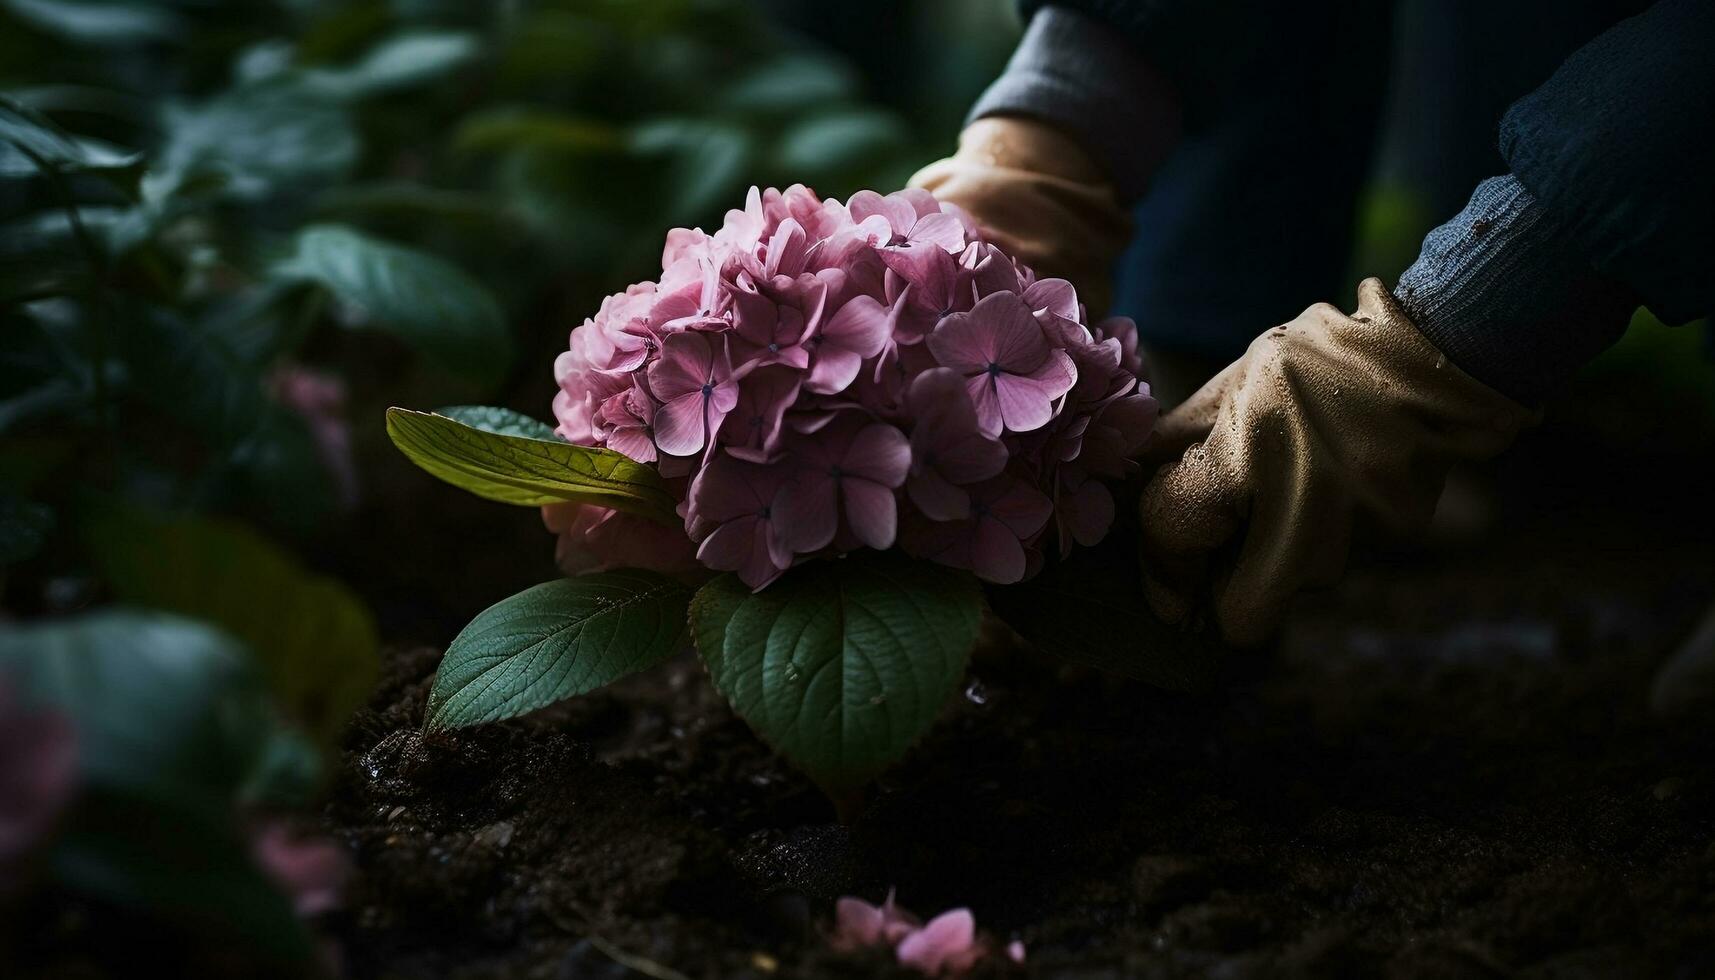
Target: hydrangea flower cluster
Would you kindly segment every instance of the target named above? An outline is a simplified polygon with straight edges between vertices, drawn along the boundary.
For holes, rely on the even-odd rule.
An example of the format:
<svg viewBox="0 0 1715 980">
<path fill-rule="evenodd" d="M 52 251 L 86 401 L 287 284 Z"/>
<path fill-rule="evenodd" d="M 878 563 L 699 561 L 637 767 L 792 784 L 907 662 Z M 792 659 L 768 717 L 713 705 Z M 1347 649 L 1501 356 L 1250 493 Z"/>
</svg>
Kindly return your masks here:
<svg viewBox="0 0 1715 980">
<path fill-rule="evenodd" d="M 685 492 L 679 511 L 697 560 L 760 589 L 796 563 L 815 556 L 899 545 L 910 554 L 966 569 L 996 584 L 1019 581 L 1038 569 L 1049 537 L 1062 551 L 1099 541 L 1113 522 L 1115 501 L 1104 484 L 1135 471 L 1134 455 L 1151 433 L 1158 408 L 1140 374 L 1135 326 L 1125 317 L 1086 326 L 1073 286 L 1061 279 L 1041 279 L 988 242 L 967 216 L 923 191 L 859 192 L 843 204 L 796 185 L 784 191 L 751 189 L 744 209 L 729 211 L 718 233 L 679 228 L 668 234 L 660 281 L 639 283 L 606 299 L 556 360 L 558 434 L 576 444 L 606 447 L 656 467 Z M 567 534 L 613 529 L 601 514 L 576 520 L 563 515 L 549 522 Z"/>
</svg>

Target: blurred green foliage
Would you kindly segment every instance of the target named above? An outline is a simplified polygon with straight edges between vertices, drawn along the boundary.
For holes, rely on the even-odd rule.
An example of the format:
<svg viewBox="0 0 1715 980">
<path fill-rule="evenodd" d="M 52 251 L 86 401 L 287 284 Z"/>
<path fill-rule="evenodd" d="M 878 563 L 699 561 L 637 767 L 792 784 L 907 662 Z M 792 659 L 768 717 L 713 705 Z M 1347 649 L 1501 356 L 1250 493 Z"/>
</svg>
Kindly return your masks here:
<svg viewBox="0 0 1715 980">
<path fill-rule="evenodd" d="M 301 957 L 308 947 L 254 872 L 232 820 L 237 807 L 302 805 L 318 783 L 316 760 L 373 683 L 378 643 L 375 621 L 353 588 L 314 570 L 316 542 L 349 514 L 351 486 L 336 457 L 355 446 L 363 485 L 363 433 L 333 444 L 348 416 L 379 421 L 381 403 L 489 401 L 549 380 L 550 354 L 603 294 L 649 274 L 669 226 L 717 223 L 750 184 L 806 182 L 828 195 L 895 185 L 952 138 L 951 122 L 1005 54 L 1004 33 L 911 68 L 935 93 L 928 116 L 876 104 L 854 67 L 754 4 L 737 0 L 508 0 L 490 5 L 433 0 L 0 0 L 0 499 L 1 677 L 31 701 L 70 714 L 85 741 L 81 797 L 64 819 L 48 874 L 59 887 L 190 928 L 248 935 L 252 951 Z M 287 393 L 305 371 L 344 382 L 345 394 L 308 408 Z M 948 3 L 937 25 L 992 20 L 998 1 Z M 407 547 L 382 536 L 348 535 L 373 552 Z"/>
</svg>

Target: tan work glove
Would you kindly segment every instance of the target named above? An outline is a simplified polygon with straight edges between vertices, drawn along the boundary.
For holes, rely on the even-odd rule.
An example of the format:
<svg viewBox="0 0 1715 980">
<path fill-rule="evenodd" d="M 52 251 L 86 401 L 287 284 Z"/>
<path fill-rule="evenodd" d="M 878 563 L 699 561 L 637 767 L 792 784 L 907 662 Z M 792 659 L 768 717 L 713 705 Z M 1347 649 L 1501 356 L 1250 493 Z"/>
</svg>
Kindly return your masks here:
<svg viewBox="0 0 1715 980">
<path fill-rule="evenodd" d="M 1350 316 L 1322 303 L 1257 338 L 1243 355 L 1158 424 L 1158 446 L 1189 445 L 1182 458 L 1159 471 L 1141 497 L 1146 598 L 1157 615 L 1172 624 L 1199 617 L 1208 606 L 1225 639 L 1236 645 L 1258 644 L 1275 629 L 1292 595 L 1302 588 L 1332 584 L 1343 568 L 1355 519 L 1373 519 L 1395 533 L 1418 530 L 1429 521 L 1451 462 L 1487 458 L 1504 449 L 1537 415 L 1475 380 L 1448 361 L 1409 321 L 1379 279 L 1360 284 L 1358 312 Z"/>
<path fill-rule="evenodd" d="M 1029 265 L 1040 276 L 1070 280 L 1093 317 L 1105 314 L 1111 294 L 1112 265 L 1130 237 L 1130 221 L 1102 170 L 1074 140 L 1051 126 L 1025 118 L 996 116 L 976 120 L 962 132 L 957 153 L 924 168 L 911 178 L 910 186 L 923 188 L 966 211 L 998 247 Z"/>
</svg>

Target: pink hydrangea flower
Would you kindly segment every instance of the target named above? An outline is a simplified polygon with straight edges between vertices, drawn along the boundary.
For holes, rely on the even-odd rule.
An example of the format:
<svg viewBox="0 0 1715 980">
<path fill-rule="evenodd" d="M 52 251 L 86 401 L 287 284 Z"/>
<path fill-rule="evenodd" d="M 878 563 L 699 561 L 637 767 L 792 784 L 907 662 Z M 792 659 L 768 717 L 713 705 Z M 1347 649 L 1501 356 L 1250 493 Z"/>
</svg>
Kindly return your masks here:
<svg viewBox="0 0 1715 980">
<path fill-rule="evenodd" d="M 654 466 L 684 491 L 673 541 L 601 509 L 546 509 L 568 568 L 671 565 L 692 553 L 707 568 L 732 571 L 756 589 L 812 556 L 899 545 L 914 555 L 974 571 L 991 582 L 1014 582 L 1035 572 L 1046 552 L 1095 543 L 1113 523 L 1114 501 L 1107 484 L 1136 472 L 1132 458 L 1154 429 L 1155 403 L 1141 384 L 1135 325 L 1120 317 L 1090 327 L 1070 282 L 1038 278 L 989 241 L 968 217 L 921 191 L 860 192 L 842 204 L 798 186 L 752 190 L 714 233 L 678 228 L 666 236 L 660 281 L 638 283 L 611 297 L 572 336 L 555 364 L 557 432 L 577 444 L 607 447 Z"/>
</svg>

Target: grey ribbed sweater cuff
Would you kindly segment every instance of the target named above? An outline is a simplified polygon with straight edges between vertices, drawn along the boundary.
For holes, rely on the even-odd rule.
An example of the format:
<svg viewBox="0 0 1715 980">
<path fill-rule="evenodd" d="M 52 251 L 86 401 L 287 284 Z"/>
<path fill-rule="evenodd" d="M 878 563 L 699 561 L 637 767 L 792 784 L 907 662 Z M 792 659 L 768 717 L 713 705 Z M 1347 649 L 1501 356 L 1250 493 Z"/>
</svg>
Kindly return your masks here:
<svg viewBox="0 0 1715 980">
<path fill-rule="evenodd" d="M 1105 24 L 1063 7 L 1045 6 L 1035 14 L 1005 71 L 984 93 L 969 113 L 968 121 L 991 115 L 1022 115 L 1043 120 L 1071 134 L 1109 174 L 1123 203 L 1140 198 L 1150 177 L 1177 140 L 1180 130 L 1180 109 L 1167 83 L 1138 56 L 1127 40 Z"/>
<path fill-rule="evenodd" d="M 1468 374 L 1523 404 L 1535 404 L 1621 336 L 1639 302 L 1626 286 L 1601 276 L 1572 244 L 1561 223 L 1548 214 L 1525 187 L 1510 175 L 1481 181 L 1462 213 L 1427 235 L 1418 259 L 1401 277 L 1393 293 L 1424 336 Z"/>
</svg>

